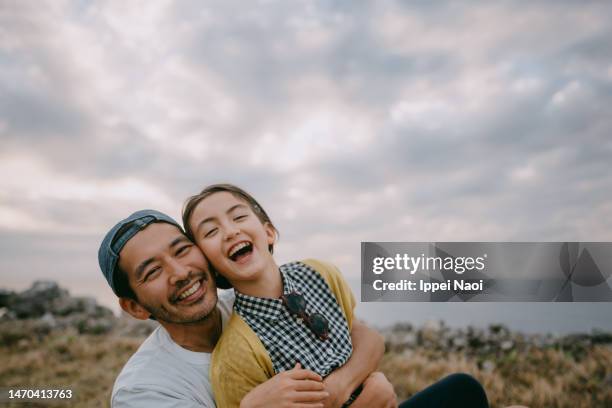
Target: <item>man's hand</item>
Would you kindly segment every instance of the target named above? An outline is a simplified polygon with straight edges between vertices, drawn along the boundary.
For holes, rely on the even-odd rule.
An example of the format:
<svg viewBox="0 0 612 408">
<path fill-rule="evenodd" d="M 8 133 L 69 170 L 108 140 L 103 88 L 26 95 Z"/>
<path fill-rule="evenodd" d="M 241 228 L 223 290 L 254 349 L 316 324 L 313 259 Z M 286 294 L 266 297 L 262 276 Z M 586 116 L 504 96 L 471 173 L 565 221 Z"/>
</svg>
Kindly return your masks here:
<svg viewBox="0 0 612 408">
<path fill-rule="evenodd" d="M 342 366 L 333 371 L 325 378 L 324 383 L 330 395 L 324 403 L 325 408 L 339 408 L 349 398 L 351 394 L 376 368 L 384 352 L 384 339 L 380 334 L 366 325 L 362 322 L 354 318 L 351 333 L 351 338 L 353 346 L 353 353 L 347 362 Z"/>
<path fill-rule="evenodd" d="M 352 391 L 349 385 L 342 381 L 345 378 L 341 376 L 334 376 L 330 375 L 323 380 L 325 386 L 325 390 L 330 394 L 323 402 L 324 404 L 324 408 L 338 408 L 342 406 L 344 402 L 346 402 L 350 396 Z"/>
<path fill-rule="evenodd" d="M 299 363 L 292 369 L 278 374 L 267 381 L 251 390 L 243 399 L 240 404 L 240 408 L 265 408 L 269 407 L 294 408 L 323 408 L 323 400 L 329 396 L 329 393 L 324 390 L 325 387 L 320 376 L 313 371 L 302 369 Z"/>
<path fill-rule="evenodd" d="M 363 382 L 363 389 L 361 393 L 353 403 L 350 408 L 370 408 L 374 407 L 387 408 L 397 408 L 397 397 L 394 391 L 393 386 L 387 379 L 383 373 L 379 372 L 374 372 Z"/>
</svg>

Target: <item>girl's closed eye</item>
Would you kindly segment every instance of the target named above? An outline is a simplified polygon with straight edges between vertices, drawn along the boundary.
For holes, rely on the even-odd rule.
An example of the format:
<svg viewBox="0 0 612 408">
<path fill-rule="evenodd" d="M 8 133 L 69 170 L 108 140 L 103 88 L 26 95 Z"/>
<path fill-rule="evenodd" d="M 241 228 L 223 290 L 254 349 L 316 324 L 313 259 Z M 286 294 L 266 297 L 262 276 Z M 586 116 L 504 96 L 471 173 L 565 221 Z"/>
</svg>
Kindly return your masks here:
<svg viewBox="0 0 612 408">
<path fill-rule="evenodd" d="M 176 251 L 176 255 L 178 256 L 186 254 L 191 249 L 192 245 L 185 245 L 181 247 Z"/>
<path fill-rule="evenodd" d="M 214 227 L 216 228 L 213 228 L 204 234 L 204 236 L 205 238 L 214 235 L 218 229 L 218 228 Z"/>
<path fill-rule="evenodd" d="M 248 215 L 244 214 L 246 215 L 240 215 L 235 217 L 234 220 L 235 221 L 240 221 L 246 219 Z"/>
</svg>

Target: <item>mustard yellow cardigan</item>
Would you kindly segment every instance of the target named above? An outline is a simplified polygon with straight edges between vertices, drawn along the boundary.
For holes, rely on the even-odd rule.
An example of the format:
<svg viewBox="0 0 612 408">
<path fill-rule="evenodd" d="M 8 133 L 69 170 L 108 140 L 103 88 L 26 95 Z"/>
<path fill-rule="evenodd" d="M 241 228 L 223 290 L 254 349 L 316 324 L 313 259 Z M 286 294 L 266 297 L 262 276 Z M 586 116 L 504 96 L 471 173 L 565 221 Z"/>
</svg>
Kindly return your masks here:
<svg viewBox="0 0 612 408">
<path fill-rule="evenodd" d="M 239 315 L 234 311 L 222 335 L 213 352 L 210 372 L 210 376 L 216 402 L 218 408 L 230 408 L 239 407 L 241 399 L 252 389 L 275 375 L 272 362 L 264 346 L 255 333 Z M 335 266 L 330 263 L 309 259 L 302 262 L 315 270 L 324 278 L 335 297 L 347 321 L 349 330 L 352 328 L 353 312 L 355 301 L 353 294 L 349 286 Z"/>
</svg>

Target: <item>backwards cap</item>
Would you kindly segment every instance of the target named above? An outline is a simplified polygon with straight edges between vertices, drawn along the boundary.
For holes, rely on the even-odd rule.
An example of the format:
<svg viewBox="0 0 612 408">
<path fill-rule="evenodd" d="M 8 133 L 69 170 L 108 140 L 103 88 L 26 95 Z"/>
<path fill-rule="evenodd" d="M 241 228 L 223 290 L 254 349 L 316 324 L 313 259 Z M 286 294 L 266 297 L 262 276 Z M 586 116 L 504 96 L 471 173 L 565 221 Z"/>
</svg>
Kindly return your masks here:
<svg viewBox="0 0 612 408">
<path fill-rule="evenodd" d="M 147 209 L 135 212 L 125 219 L 117 223 L 105 236 L 100 246 L 98 253 L 98 261 L 103 274 L 115 294 L 119 296 L 117 293 L 114 282 L 114 278 L 119 258 L 119 254 L 121 250 L 128 241 L 140 231 L 152 223 L 157 222 L 164 222 L 174 225 L 182 232 L 182 228 L 174 219 L 167 215 L 155 210 Z"/>
</svg>

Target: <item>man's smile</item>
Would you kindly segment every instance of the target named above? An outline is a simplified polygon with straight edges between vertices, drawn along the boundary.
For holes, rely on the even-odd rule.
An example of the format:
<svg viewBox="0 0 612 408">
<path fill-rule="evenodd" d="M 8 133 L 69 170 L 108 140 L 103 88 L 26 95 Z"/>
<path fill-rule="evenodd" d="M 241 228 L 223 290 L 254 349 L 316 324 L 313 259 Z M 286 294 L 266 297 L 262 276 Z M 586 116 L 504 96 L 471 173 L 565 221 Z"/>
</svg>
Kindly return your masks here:
<svg viewBox="0 0 612 408">
<path fill-rule="evenodd" d="M 206 290 L 206 286 L 203 284 L 206 279 L 202 278 L 189 285 L 179 293 L 173 297 L 173 303 L 182 304 L 190 304 L 198 300 L 205 294 Z"/>
</svg>

